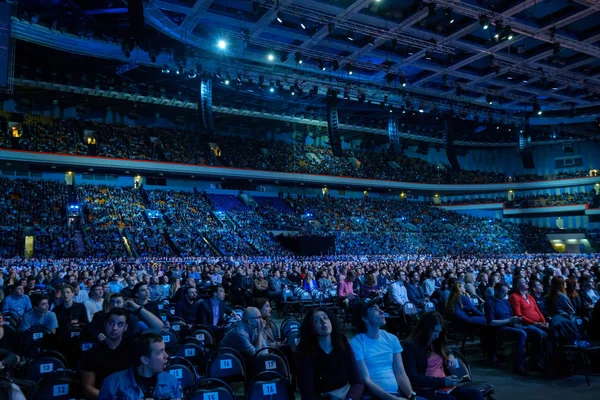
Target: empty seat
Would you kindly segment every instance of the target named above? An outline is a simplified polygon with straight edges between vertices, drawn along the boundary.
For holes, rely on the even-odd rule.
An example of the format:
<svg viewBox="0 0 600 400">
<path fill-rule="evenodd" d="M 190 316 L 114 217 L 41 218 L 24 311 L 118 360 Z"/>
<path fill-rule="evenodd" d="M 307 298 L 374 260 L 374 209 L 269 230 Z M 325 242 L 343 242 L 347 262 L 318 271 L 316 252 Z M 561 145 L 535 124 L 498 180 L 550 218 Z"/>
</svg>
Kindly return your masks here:
<svg viewBox="0 0 600 400">
<path fill-rule="evenodd" d="M 235 349 L 224 347 L 212 353 L 207 362 L 206 371 L 206 377 L 217 378 L 229 383 L 236 382 L 245 382 L 245 364 L 240 354 Z"/>
<path fill-rule="evenodd" d="M 289 381 L 275 372 L 262 372 L 255 377 L 247 386 L 246 395 L 246 400 L 258 400 L 262 399 L 275 400 L 294 400 L 295 396 L 294 391 Z"/>
<path fill-rule="evenodd" d="M 185 400 L 236 400 L 236 397 L 231 387 L 225 382 L 216 378 L 205 378 L 200 380 L 197 384 L 188 394 L 185 398 Z"/>
</svg>

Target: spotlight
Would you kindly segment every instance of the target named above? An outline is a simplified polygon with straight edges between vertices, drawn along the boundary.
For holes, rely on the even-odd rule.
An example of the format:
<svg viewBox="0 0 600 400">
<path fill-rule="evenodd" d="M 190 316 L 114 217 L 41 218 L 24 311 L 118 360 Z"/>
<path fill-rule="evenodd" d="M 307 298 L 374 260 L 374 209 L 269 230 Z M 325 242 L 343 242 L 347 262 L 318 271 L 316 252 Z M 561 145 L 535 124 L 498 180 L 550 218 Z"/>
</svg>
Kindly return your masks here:
<svg viewBox="0 0 600 400">
<path fill-rule="evenodd" d="M 406 78 L 405 76 L 400 76 L 400 83 L 402 87 L 406 87 L 407 83 Z"/>
<path fill-rule="evenodd" d="M 419 113 L 424 113 L 424 109 L 420 108 L 419 111 Z"/>
<path fill-rule="evenodd" d="M 170 69 L 169 69 L 168 65 L 165 65 L 163 71 L 164 73 L 168 74 L 170 73 Z"/>
<path fill-rule="evenodd" d="M 448 20 L 449 18 L 449 24 L 453 24 L 455 21 L 455 20 L 452 16 L 452 9 L 450 8 L 445 8 L 444 11 L 444 15 Z"/>
<path fill-rule="evenodd" d="M 274 87 L 270 87 L 269 89 L 270 93 L 274 93 L 275 92 L 275 88 Z"/>
<path fill-rule="evenodd" d="M 504 29 L 504 35 L 508 40 L 512 40 L 514 37 L 514 33 L 513 35 L 512 29 L 510 26 L 506 26 Z"/>
<path fill-rule="evenodd" d="M 275 57 L 273 53 L 269 53 L 267 56 L 267 59 L 270 61 L 274 61 Z"/>
<path fill-rule="evenodd" d="M 353 73 L 352 67 L 349 63 L 346 67 L 346 68 L 348 75 L 352 75 Z"/>
<path fill-rule="evenodd" d="M 217 44 L 218 48 L 222 50 L 226 50 L 227 48 L 227 42 L 224 40 L 219 40 Z"/>
<path fill-rule="evenodd" d="M 326 69 L 326 68 L 323 61 L 319 61 L 318 64 L 318 68 L 323 71 L 327 70 Z"/>
<path fill-rule="evenodd" d="M 302 21 L 301 19 L 300 27 L 301 25 L 302 29 L 306 30 L 306 23 L 304 19 Z"/>
<path fill-rule="evenodd" d="M 225 85 L 229 85 L 230 84 L 230 80 L 228 79 L 227 78 L 224 82 Z"/>
<path fill-rule="evenodd" d="M 425 57 L 427 60 L 431 60 L 432 58 L 431 53 L 430 51 L 426 51 L 425 56 Z"/>
<path fill-rule="evenodd" d="M 279 23 L 283 23 L 283 19 L 282 18 L 281 13 L 278 12 L 276 16 L 276 18 Z"/>
<path fill-rule="evenodd" d="M 303 59 L 301 54 L 298 52 L 295 53 L 295 58 L 296 62 L 300 65 L 303 63 Z"/>
<path fill-rule="evenodd" d="M 351 41 L 355 40 L 354 39 L 354 32 L 351 30 L 349 30 L 347 35 L 347 39 Z"/>
<path fill-rule="evenodd" d="M 489 18 L 485 15 L 481 15 L 479 19 L 481 27 L 485 30 L 487 30 L 489 27 Z"/>
<path fill-rule="evenodd" d="M 539 103 L 535 102 L 537 103 L 533 103 L 532 110 L 533 108 L 533 113 L 538 115 L 542 115 L 542 111 L 540 106 Z"/>
</svg>

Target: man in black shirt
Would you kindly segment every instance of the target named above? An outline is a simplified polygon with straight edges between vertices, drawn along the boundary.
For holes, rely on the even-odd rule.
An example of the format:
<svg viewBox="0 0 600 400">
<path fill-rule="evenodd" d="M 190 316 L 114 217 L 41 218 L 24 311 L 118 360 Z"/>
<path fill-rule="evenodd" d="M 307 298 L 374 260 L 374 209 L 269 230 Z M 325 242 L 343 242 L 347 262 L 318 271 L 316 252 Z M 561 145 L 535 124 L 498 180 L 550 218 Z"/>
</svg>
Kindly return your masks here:
<svg viewBox="0 0 600 400">
<path fill-rule="evenodd" d="M 177 302 L 175 309 L 176 316 L 184 319 L 188 325 L 192 325 L 196 322 L 196 318 L 199 306 L 199 304 L 196 300 L 198 295 L 197 291 L 195 287 L 187 286 L 184 297 L 181 301 Z"/>
<path fill-rule="evenodd" d="M 71 323 L 88 323 L 86 310 L 83 304 L 73 302 L 74 290 L 72 286 L 68 285 L 64 285 L 62 289 L 62 294 L 63 300 L 62 304 L 58 306 L 54 309 L 60 329 Z"/>
<path fill-rule="evenodd" d="M 107 313 L 104 332 L 105 339 L 94 347 L 84 354 L 81 364 L 81 377 L 84 393 L 88 399 L 94 400 L 98 398 L 100 388 L 104 379 L 113 373 L 124 370 L 130 367 L 133 363 L 131 350 L 132 346 L 130 340 L 124 338 L 125 333 L 128 329 L 128 313 L 122 308 L 114 308 Z"/>
<path fill-rule="evenodd" d="M 149 300 L 150 294 L 148 286 L 145 282 L 138 282 L 134 287 L 132 291 L 132 296 L 136 304 L 142 306 L 160 319 L 158 304 Z"/>
</svg>

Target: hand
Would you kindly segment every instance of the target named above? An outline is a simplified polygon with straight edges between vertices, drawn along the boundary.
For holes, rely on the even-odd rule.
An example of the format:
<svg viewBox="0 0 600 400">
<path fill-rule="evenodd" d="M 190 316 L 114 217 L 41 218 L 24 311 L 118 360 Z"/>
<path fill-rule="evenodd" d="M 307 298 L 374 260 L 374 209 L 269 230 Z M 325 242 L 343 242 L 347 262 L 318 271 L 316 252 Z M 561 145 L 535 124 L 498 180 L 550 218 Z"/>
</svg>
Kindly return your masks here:
<svg viewBox="0 0 600 400">
<path fill-rule="evenodd" d="M 106 338 L 106 336 L 102 333 L 100 333 L 97 338 L 98 341 L 101 342 L 105 340 Z"/>
<path fill-rule="evenodd" d="M 513 324 L 519 323 L 521 321 L 521 317 L 515 316 L 514 316 L 510 318 L 510 322 Z"/>
<path fill-rule="evenodd" d="M 445 386 L 448 387 L 457 385 L 460 381 L 460 377 L 459 379 L 458 377 L 453 375 L 445 378 Z"/>
<path fill-rule="evenodd" d="M 141 306 L 137 304 L 133 301 L 131 300 L 127 300 L 124 307 L 127 311 L 134 312 L 141 308 Z"/>
<path fill-rule="evenodd" d="M 266 325 L 266 321 L 262 318 L 258 320 L 258 322 L 257 329 L 259 333 L 262 333 L 264 330 Z"/>
<path fill-rule="evenodd" d="M 78 322 L 78 320 L 76 319 L 74 319 L 69 322 L 72 324 L 77 324 Z"/>
<path fill-rule="evenodd" d="M 449 355 L 447 360 L 448 368 L 450 368 L 450 369 L 455 367 L 456 359 L 454 356 L 455 355 Z"/>
</svg>

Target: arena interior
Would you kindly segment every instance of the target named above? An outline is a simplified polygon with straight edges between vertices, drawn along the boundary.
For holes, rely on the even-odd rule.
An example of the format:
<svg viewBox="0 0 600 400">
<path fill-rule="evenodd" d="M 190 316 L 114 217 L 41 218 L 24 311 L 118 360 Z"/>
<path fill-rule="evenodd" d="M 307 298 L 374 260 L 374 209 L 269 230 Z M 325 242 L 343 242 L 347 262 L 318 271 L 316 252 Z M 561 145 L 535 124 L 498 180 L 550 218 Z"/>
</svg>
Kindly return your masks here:
<svg viewBox="0 0 600 400">
<path fill-rule="evenodd" d="M 600 395 L 600 1 L 587 0 L 0 0 L 0 399 L 371 400 L 479 400 L 598 399 Z"/>
</svg>

